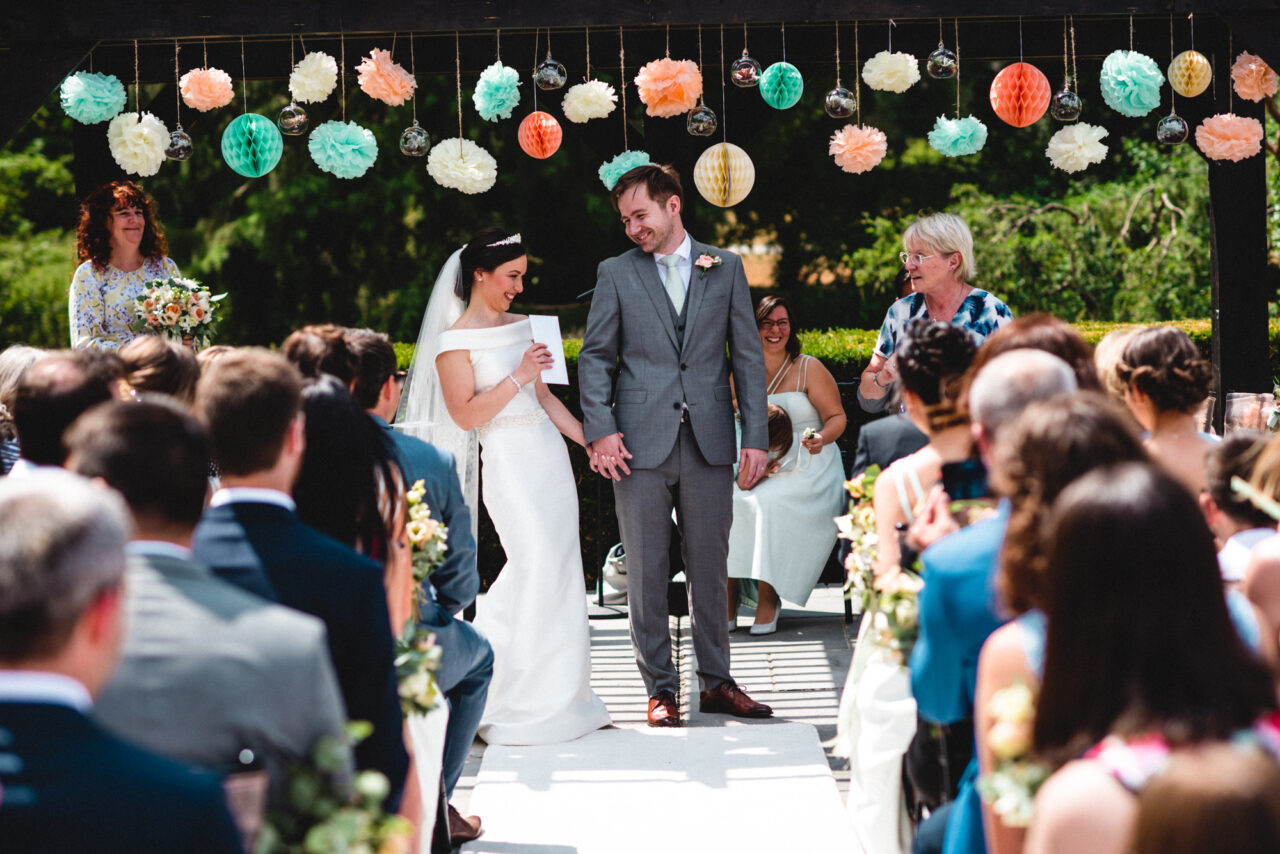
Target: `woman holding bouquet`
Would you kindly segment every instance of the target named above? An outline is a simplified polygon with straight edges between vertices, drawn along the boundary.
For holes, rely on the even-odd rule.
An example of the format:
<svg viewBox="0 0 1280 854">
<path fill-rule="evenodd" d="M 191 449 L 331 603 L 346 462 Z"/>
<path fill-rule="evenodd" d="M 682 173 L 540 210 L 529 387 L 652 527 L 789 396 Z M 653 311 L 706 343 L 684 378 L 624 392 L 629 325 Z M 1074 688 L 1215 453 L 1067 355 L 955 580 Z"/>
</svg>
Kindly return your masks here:
<svg viewBox="0 0 1280 854">
<path fill-rule="evenodd" d="M 152 199 L 131 181 L 115 181 L 93 190 L 82 202 L 77 230 L 77 255 L 81 263 L 75 272 L 70 286 L 69 305 L 71 345 L 76 348 L 95 348 L 114 351 L 139 335 L 133 328 L 135 299 L 143 293 L 145 283 L 152 280 L 180 276 L 178 267 L 167 255 L 167 242 L 155 218 Z"/>
</svg>

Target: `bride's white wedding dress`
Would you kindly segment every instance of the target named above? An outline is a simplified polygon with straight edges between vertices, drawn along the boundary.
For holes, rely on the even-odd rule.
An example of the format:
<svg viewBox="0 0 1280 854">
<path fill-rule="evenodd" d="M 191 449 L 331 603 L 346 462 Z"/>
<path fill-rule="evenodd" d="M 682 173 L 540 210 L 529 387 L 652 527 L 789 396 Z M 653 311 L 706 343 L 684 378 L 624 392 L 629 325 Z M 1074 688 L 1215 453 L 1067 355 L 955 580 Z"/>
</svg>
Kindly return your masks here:
<svg viewBox="0 0 1280 854">
<path fill-rule="evenodd" d="M 491 420 L 478 428 L 483 475 L 480 490 L 508 560 L 479 607 L 475 625 L 489 639 L 494 651 L 494 671 L 479 734 L 489 744 L 523 745 L 560 742 L 575 739 L 610 723 L 609 712 L 590 687 L 590 645 L 578 526 L 578 499 L 565 441 L 536 398 L 535 384 L 529 383 Z M 533 338 L 528 319 L 499 327 L 444 331 L 435 351 L 468 350 L 478 394 L 509 380 Z"/>
</svg>

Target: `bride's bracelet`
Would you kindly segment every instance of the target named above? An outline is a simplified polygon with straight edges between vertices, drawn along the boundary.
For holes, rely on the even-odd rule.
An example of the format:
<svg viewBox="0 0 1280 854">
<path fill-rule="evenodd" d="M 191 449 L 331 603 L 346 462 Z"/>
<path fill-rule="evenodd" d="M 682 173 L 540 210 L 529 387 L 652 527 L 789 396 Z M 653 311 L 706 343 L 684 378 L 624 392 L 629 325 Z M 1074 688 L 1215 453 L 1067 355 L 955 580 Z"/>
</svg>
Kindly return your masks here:
<svg viewBox="0 0 1280 854">
<path fill-rule="evenodd" d="M 522 389 L 521 384 L 516 380 L 512 374 L 508 374 L 506 378 L 512 382 L 515 386 L 518 394 Z"/>
</svg>

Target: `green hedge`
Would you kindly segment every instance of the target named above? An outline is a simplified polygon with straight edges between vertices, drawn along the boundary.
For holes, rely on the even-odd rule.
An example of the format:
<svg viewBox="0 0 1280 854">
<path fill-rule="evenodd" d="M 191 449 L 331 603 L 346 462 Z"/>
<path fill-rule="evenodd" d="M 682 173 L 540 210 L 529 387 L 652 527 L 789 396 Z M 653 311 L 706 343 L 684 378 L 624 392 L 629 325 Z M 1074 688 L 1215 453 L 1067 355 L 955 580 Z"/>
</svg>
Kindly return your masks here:
<svg viewBox="0 0 1280 854">
<path fill-rule="evenodd" d="M 873 418 L 861 410 L 856 399 L 856 388 L 861 372 L 870 359 L 878 332 L 874 330 L 835 329 L 801 333 L 802 351 L 823 361 L 839 383 L 850 426 L 838 442 L 848 466 L 860 426 Z M 582 551 L 587 580 L 594 585 L 604 552 L 619 540 L 611 487 L 589 469 L 585 452 L 571 445 L 570 456 L 578 486 Z M 485 588 L 503 567 L 504 555 L 487 515 L 481 512 L 478 563 Z M 566 339 L 565 346 L 570 382 L 568 386 L 557 386 L 552 389 L 577 417 L 581 417 L 577 388 L 577 358 L 581 344 L 580 339 Z M 1211 323 L 1207 320 L 1165 321 L 1186 332 L 1208 359 L 1211 351 Z M 1091 346 L 1111 331 L 1137 324 L 1082 322 L 1074 325 Z M 1271 320 L 1269 325 L 1270 349 L 1273 374 L 1280 374 L 1276 367 L 1280 343 L 1280 320 Z M 395 344 L 399 366 L 405 370 L 412 360 L 414 344 Z"/>
</svg>

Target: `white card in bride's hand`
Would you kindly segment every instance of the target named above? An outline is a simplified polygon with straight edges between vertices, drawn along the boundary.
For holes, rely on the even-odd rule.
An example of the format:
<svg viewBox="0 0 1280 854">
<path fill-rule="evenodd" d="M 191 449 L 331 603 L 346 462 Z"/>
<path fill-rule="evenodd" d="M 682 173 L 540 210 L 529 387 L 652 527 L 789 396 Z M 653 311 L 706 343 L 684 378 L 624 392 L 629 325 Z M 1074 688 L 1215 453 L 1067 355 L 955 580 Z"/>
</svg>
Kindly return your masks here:
<svg viewBox="0 0 1280 854">
<path fill-rule="evenodd" d="M 567 385 L 569 382 L 558 316 L 538 315 L 529 315 L 533 340 L 547 346 L 553 358 L 553 365 L 542 372 L 542 378 L 545 383 Z"/>
</svg>

